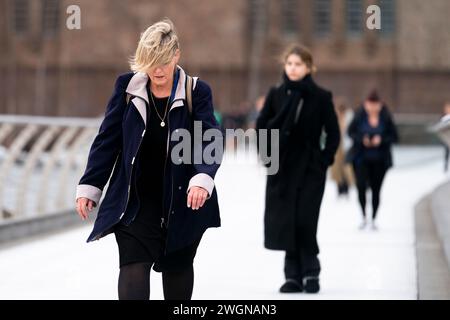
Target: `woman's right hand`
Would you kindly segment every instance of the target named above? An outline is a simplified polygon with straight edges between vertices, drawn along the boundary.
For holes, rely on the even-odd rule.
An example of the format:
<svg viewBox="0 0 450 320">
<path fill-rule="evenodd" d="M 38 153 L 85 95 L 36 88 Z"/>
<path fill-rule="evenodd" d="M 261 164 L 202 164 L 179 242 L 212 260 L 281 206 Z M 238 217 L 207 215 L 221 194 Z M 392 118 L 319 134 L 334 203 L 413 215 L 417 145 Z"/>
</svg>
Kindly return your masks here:
<svg viewBox="0 0 450 320">
<path fill-rule="evenodd" d="M 364 135 L 363 140 L 363 145 L 367 148 L 368 148 L 372 147 L 372 143 L 369 136 L 368 135 Z"/>
<path fill-rule="evenodd" d="M 76 207 L 77 211 L 83 221 L 84 220 L 88 218 L 89 211 L 90 212 L 96 205 L 96 203 L 92 200 L 91 200 L 87 198 L 81 197 L 76 199 Z"/>
</svg>

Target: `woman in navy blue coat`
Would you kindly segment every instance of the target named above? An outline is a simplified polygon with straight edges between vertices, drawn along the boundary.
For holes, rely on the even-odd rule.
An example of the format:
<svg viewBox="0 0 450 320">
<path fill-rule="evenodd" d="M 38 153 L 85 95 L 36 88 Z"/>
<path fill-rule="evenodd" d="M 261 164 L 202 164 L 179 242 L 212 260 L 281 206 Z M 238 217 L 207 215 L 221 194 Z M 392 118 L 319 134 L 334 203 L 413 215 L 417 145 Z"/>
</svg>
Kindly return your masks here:
<svg viewBox="0 0 450 320">
<path fill-rule="evenodd" d="M 367 224 L 366 213 L 366 194 L 368 187 L 371 189 L 372 197 L 372 212 L 371 229 L 377 229 L 375 222 L 379 206 L 381 189 L 385 176 L 388 170 L 393 164 L 391 149 L 392 144 L 398 142 L 398 135 L 396 127 L 391 115 L 387 108 L 381 100 L 376 91 L 373 91 L 366 99 L 363 105 L 358 110 L 348 129 L 348 133 L 353 141 L 353 145 L 348 154 L 347 159 L 353 166 L 356 178 L 359 201 L 363 218 L 359 229 L 365 228 Z"/>
<path fill-rule="evenodd" d="M 216 140 L 223 139 L 213 112 L 211 88 L 205 82 L 187 76 L 183 69 L 177 65 L 180 55 L 178 39 L 171 21 L 165 20 L 154 24 L 142 34 L 136 53 L 130 63 L 133 71 L 118 77 L 102 123 L 89 153 L 86 169 L 77 186 L 77 210 L 82 219 L 86 219 L 90 210 L 99 204 L 103 189 L 109 179 L 109 185 L 103 200 L 100 204 L 94 227 L 87 241 L 97 240 L 111 233 L 115 234 L 119 250 L 120 266 L 118 289 L 119 299 L 149 299 L 150 292 L 149 283 L 151 268 L 162 273 L 164 295 L 166 299 L 191 299 L 193 287 L 193 260 L 202 235 L 208 227 L 220 227 L 220 217 L 214 178 L 221 161 L 221 150 L 215 153 L 215 162 L 194 159 L 197 148 L 202 151 Z M 212 142 L 194 141 L 189 152 L 172 152 L 177 144 L 175 137 L 185 132 L 192 133 L 193 128 L 200 128 L 201 137 L 207 129 L 214 133 Z M 189 100 L 193 104 L 190 111 Z"/>
</svg>

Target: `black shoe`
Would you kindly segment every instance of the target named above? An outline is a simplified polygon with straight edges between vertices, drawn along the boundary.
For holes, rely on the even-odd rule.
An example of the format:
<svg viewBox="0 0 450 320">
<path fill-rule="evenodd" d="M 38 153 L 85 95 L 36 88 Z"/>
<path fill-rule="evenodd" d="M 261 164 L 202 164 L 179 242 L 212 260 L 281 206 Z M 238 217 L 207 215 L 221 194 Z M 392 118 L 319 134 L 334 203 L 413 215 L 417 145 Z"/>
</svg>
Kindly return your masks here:
<svg viewBox="0 0 450 320">
<path fill-rule="evenodd" d="M 287 279 L 285 283 L 280 287 L 279 291 L 282 293 L 295 293 L 302 292 L 303 290 L 303 288 L 300 282 L 294 279 Z"/>
<path fill-rule="evenodd" d="M 319 278 L 317 277 L 304 277 L 303 280 L 303 288 L 306 293 L 315 293 L 319 292 L 320 288 L 319 282 Z"/>
</svg>

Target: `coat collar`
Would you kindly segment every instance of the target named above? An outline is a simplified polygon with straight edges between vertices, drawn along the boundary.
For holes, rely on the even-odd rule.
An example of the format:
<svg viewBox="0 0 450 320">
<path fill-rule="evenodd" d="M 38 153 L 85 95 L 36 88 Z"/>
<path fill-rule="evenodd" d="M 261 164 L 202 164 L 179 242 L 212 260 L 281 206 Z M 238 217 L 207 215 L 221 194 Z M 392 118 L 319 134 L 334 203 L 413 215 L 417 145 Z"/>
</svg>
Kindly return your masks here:
<svg viewBox="0 0 450 320">
<path fill-rule="evenodd" d="M 149 98 L 147 94 L 146 86 L 148 82 L 149 78 L 147 73 L 143 72 L 136 72 L 131 79 L 126 89 L 126 92 L 132 95 L 140 98 L 149 103 Z M 175 87 L 175 93 L 172 92 L 171 100 L 172 108 L 181 105 L 183 105 L 182 101 L 186 99 L 185 82 L 186 72 L 177 64 L 177 70 L 178 76 L 175 76 L 174 79 L 173 87 Z"/>
<path fill-rule="evenodd" d="M 149 99 L 146 87 L 149 80 L 148 74 L 144 72 L 135 72 L 135 73 L 130 80 L 125 92 L 140 99 L 133 98 L 133 103 L 138 110 L 145 124 L 146 124 L 146 113 L 147 111 L 145 106 L 144 101 L 149 105 Z M 186 74 L 184 70 L 178 65 L 177 66 L 176 74 L 174 78 L 173 88 L 175 88 L 175 93 L 173 89 L 170 99 L 171 99 L 171 106 L 169 111 L 176 107 L 183 106 L 186 98 L 185 83 Z"/>
</svg>

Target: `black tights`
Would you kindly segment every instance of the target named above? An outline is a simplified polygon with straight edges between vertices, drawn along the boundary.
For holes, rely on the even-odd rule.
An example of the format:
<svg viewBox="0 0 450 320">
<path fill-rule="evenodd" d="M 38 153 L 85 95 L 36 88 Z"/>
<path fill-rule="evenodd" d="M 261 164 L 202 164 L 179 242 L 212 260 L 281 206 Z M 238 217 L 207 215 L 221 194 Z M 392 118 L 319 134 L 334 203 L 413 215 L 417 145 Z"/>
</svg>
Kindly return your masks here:
<svg viewBox="0 0 450 320">
<path fill-rule="evenodd" d="M 375 219 L 378 210 L 380 199 L 380 194 L 381 188 L 386 172 L 385 166 L 383 162 L 370 162 L 366 161 L 358 165 L 354 165 L 354 169 L 356 178 L 358 193 L 359 200 L 362 210 L 363 216 L 366 217 L 366 195 L 367 187 L 369 186 L 372 192 L 372 218 Z"/>
<path fill-rule="evenodd" d="M 149 300 L 150 296 L 150 271 L 153 263 L 147 263 L 133 263 L 125 265 L 120 268 L 118 287 L 119 300 Z M 165 300 L 190 300 L 192 295 L 194 280 L 194 272 L 192 263 L 189 267 L 181 271 L 166 272 L 162 272 L 163 288 Z"/>
</svg>

